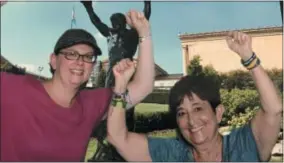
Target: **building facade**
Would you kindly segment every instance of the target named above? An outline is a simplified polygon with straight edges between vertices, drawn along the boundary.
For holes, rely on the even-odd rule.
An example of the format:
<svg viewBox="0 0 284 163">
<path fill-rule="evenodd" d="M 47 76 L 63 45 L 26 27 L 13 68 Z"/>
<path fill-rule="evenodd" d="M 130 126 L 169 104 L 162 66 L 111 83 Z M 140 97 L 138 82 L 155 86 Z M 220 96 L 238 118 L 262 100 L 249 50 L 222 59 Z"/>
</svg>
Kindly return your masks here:
<svg viewBox="0 0 284 163">
<path fill-rule="evenodd" d="M 226 38 L 227 31 L 222 31 L 220 32 L 214 32 L 191 34 L 185 34 L 179 35 L 180 40 L 182 45 L 183 67 L 183 75 L 187 75 L 186 71 L 190 61 L 195 55 L 199 55 L 201 58 L 201 65 L 211 65 L 219 72 L 227 72 L 233 70 L 240 69 L 244 69 L 240 62 L 240 57 L 229 49 L 227 46 L 225 38 Z M 252 43 L 253 49 L 257 56 L 259 57 L 264 68 L 268 69 L 277 68 L 282 69 L 282 65 L 283 61 L 282 56 L 283 44 L 282 40 L 283 34 L 283 26 L 279 27 L 262 28 L 252 29 L 239 30 L 248 34 L 252 37 Z"/>
<path fill-rule="evenodd" d="M 175 83 L 180 80 L 180 78 L 184 75 L 181 73 L 179 74 L 170 74 L 162 76 L 159 76 L 155 78 L 155 82 L 154 85 L 156 89 L 169 89 L 173 86 L 174 86 Z"/>
</svg>

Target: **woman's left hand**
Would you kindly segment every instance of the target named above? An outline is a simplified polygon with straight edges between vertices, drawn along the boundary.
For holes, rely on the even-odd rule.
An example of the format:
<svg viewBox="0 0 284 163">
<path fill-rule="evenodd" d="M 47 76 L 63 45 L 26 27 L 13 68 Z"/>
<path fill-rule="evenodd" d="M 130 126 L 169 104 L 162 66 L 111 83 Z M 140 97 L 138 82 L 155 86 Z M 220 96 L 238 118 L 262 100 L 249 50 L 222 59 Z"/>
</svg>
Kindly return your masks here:
<svg viewBox="0 0 284 163">
<path fill-rule="evenodd" d="M 244 61 L 248 60 L 252 55 L 253 54 L 252 47 L 252 41 L 250 36 L 244 33 L 236 31 L 232 31 L 234 32 L 229 32 L 226 39 L 228 47 L 233 51 L 237 53 Z"/>
</svg>

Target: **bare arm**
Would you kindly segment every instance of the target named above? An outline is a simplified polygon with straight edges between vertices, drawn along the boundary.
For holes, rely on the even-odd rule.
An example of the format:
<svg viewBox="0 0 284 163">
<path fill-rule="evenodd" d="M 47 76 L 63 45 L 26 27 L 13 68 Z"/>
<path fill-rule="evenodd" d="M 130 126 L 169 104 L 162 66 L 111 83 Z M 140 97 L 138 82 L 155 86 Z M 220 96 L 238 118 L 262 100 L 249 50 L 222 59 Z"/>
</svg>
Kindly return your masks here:
<svg viewBox="0 0 284 163">
<path fill-rule="evenodd" d="M 150 18 L 151 12 L 151 1 L 144 1 L 144 6 L 145 4 L 144 9 L 144 14 L 147 20 L 151 19 Z"/>
<path fill-rule="evenodd" d="M 258 111 L 256 115 L 252 120 L 251 126 L 256 142 L 259 153 L 262 161 L 268 161 L 271 154 L 272 149 L 276 143 L 277 139 L 280 129 L 281 118 L 282 108 L 282 104 L 280 98 L 276 89 L 273 83 L 261 65 L 260 65 L 250 70 L 252 76 L 259 94 L 262 107 L 262 109 Z M 252 47 L 252 43 L 251 38 L 247 35 L 243 33 L 239 32 L 230 32 L 227 41 L 228 45 L 231 50 L 235 52 L 245 61 L 249 61 L 253 54 Z M 254 65 L 258 62 L 250 62 L 250 65 Z"/>
<path fill-rule="evenodd" d="M 110 31 L 109 32 L 109 27 L 100 20 L 100 19 L 94 11 L 92 5 L 92 1 L 81 1 L 81 4 L 82 2 L 88 14 L 91 21 L 102 35 L 106 37 L 110 35 L 109 33 Z"/>
<path fill-rule="evenodd" d="M 153 53 L 152 48 L 152 42 L 150 34 L 150 26 L 145 18 L 140 22 L 138 21 L 133 21 L 129 20 L 131 16 L 127 16 L 128 23 L 129 22 L 134 22 L 138 24 L 139 25 L 130 25 L 132 26 L 136 29 L 139 35 L 139 37 L 145 37 L 144 41 L 140 42 L 139 45 L 137 67 L 132 81 L 128 85 L 130 104 L 127 108 L 130 108 L 143 100 L 148 94 L 152 92 L 154 86 L 155 68 Z M 136 14 L 132 14 L 131 19 L 134 19 L 134 15 Z"/>
<path fill-rule="evenodd" d="M 252 121 L 252 129 L 255 137 L 262 161 L 266 161 L 270 158 L 271 152 L 277 140 L 281 125 L 281 120 L 282 106 L 280 98 L 276 89 L 273 83 L 265 71 L 260 65 L 251 71 L 252 76 L 255 82 L 257 89 L 259 93 L 262 107 L 262 109 L 258 111 L 256 115 Z"/>
<path fill-rule="evenodd" d="M 149 153 L 148 146 L 148 142 L 146 136 L 147 135 L 129 132 L 126 125 L 126 121 L 125 116 L 126 112 L 124 108 L 110 106 L 107 121 L 107 140 L 113 145 L 114 145 L 120 155 L 127 161 L 152 161 Z"/>
<path fill-rule="evenodd" d="M 132 81 L 129 83 L 128 88 L 129 92 L 130 104 L 133 106 L 140 102 L 142 100 L 151 92 L 152 92 L 154 83 L 154 74 L 155 76 L 154 67 L 154 61 L 152 53 L 152 40 L 149 38 L 139 44 L 139 54 L 136 72 Z"/>
</svg>

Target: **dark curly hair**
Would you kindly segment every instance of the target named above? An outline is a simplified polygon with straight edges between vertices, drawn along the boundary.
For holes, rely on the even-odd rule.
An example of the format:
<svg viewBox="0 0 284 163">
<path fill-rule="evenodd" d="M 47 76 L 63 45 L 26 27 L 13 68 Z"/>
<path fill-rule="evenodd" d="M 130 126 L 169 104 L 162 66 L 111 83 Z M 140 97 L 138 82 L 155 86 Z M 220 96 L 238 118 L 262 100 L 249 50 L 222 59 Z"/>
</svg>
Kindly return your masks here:
<svg viewBox="0 0 284 163">
<path fill-rule="evenodd" d="M 214 113 L 216 112 L 216 108 L 220 103 L 221 105 L 220 91 L 220 87 L 221 85 L 219 79 L 208 76 L 202 75 L 198 75 L 200 76 L 185 76 L 180 80 L 171 88 L 169 96 L 169 109 L 171 117 L 172 120 L 175 121 L 176 127 L 178 127 L 176 121 L 177 123 L 177 107 L 183 102 L 183 98 L 186 96 L 192 97 L 192 93 L 196 94 L 199 98 L 203 100 L 208 101 L 212 108 Z M 181 136 L 179 131 L 177 128 L 178 136 Z"/>
</svg>

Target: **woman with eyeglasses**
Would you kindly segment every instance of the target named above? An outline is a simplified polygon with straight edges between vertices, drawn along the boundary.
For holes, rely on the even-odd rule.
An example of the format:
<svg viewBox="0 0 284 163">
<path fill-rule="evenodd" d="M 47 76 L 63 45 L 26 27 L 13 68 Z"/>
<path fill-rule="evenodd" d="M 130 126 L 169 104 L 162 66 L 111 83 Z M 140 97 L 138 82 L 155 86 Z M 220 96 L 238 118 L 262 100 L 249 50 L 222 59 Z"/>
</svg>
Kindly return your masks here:
<svg viewBox="0 0 284 163">
<path fill-rule="evenodd" d="M 154 70 L 154 61 L 152 53 L 152 43 L 150 35 L 150 28 L 148 22 L 140 12 L 132 11 L 126 15 L 128 24 L 138 31 L 140 38 L 143 38 L 139 45 L 139 52 L 137 70 L 132 82 L 127 85 L 127 92 L 119 92 L 110 88 L 101 88 L 93 90 L 81 90 L 80 88 L 89 78 L 97 59 L 97 56 L 101 55 L 101 51 L 92 35 L 86 31 L 81 29 L 71 29 L 66 31 L 58 40 L 55 46 L 54 51 L 50 56 L 50 66 L 53 76 L 49 81 L 42 82 L 30 76 L 17 75 L 1 72 L 1 151 L 0 160 L 4 161 L 51 162 L 78 162 L 84 160 L 90 136 L 92 131 L 99 123 L 103 118 L 109 107 L 109 103 L 113 97 L 122 96 L 128 98 L 127 107 L 130 108 L 138 103 L 153 90 Z M 118 64 L 123 66 L 130 61 L 125 60 L 121 60 Z"/>
</svg>

